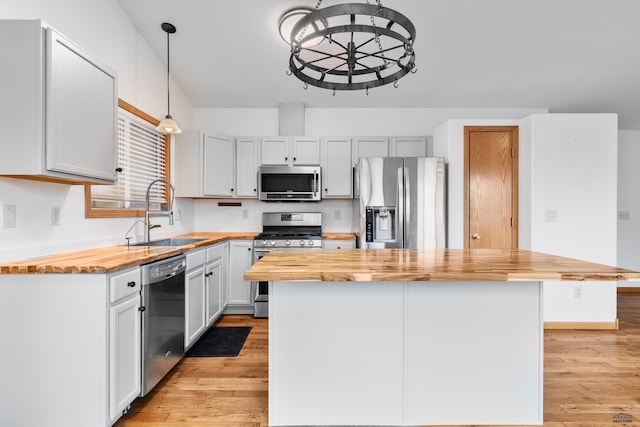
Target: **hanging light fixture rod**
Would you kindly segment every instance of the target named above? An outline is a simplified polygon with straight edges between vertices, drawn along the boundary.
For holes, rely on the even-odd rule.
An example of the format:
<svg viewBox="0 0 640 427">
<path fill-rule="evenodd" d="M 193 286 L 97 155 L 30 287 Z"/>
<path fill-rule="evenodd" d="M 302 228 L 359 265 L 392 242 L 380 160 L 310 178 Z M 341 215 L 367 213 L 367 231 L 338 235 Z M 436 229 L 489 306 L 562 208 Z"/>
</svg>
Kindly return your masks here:
<svg viewBox="0 0 640 427">
<path fill-rule="evenodd" d="M 168 134 L 178 134 L 182 132 L 177 123 L 173 119 L 170 113 L 170 43 L 170 34 L 174 34 L 177 30 L 173 24 L 165 22 L 160 25 L 162 30 L 167 33 L 167 114 L 165 117 L 156 128 L 159 131 Z"/>
</svg>

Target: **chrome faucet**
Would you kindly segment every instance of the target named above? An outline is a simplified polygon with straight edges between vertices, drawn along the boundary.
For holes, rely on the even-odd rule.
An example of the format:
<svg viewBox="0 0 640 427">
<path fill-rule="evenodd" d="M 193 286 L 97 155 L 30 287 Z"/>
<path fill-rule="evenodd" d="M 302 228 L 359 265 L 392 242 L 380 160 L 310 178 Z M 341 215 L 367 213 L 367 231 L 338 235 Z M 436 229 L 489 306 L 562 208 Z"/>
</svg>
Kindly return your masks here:
<svg viewBox="0 0 640 427">
<path fill-rule="evenodd" d="M 161 226 L 158 224 L 152 225 L 149 220 L 153 216 L 169 216 L 169 225 L 174 225 L 173 212 L 173 207 L 175 196 L 175 188 L 172 183 L 164 178 L 160 178 L 153 181 L 148 185 L 145 198 L 145 209 L 144 232 L 144 241 L 148 243 L 150 240 L 150 230 Z M 161 182 L 168 185 L 171 189 L 171 202 L 168 211 L 150 211 L 149 204 L 149 197 L 152 186 L 159 182 Z"/>
</svg>

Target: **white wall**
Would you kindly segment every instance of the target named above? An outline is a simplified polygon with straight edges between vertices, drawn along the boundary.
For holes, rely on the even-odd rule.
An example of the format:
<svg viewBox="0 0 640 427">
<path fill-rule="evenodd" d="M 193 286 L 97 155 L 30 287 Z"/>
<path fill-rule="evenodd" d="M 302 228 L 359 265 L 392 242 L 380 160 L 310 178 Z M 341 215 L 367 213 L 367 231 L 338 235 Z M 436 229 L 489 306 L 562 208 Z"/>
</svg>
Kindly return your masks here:
<svg viewBox="0 0 640 427">
<path fill-rule="evenodd" d="M 137 32 L 128 18 L 115 0 L 95 0 L 88 2 L 84 0 L 2 0 L 0 19 L 42 19 L 89 52 L 94 57 L 118 72 L 118 87 L 119 97 L 152 115 L 161 119 L 166 113 L 166 66 Z M 17 216 L 16 228 L 0 229 L 0 261 L 42 255 L 61 250 L 68 250 L 124 242 L 125 231 L 133 224 L 133 219 L 84 219 L 84 187 L 26 181 L 0 177 L 0 204 L 12 204 L 16 206 Z M 193 127 L 193 108 L 181 89 L 172 81 L 171 94 L 171 111 L 182 127 Z M 175 234 L 193 226 L 193 210 L 191 201 L 180 201 L 178 206 L 181 210 L 183 221 L 177 221 L 174 227 L 169 226 L 164 218 L 157 220 L 164 226 L 156 232 L 157 236 Z M 61 208 L 60 226 L 50 226 L 49 210 L 53 206 Z M 138 226 L 137 231 L 139 237 L 143 230 Z"/>
<path fill-rule="evenodd" d="M 521 203 L 520 214 L 525 220 L 520 222 L 521 248 L 610 265 L 616 265 L 617 239 L 617 114 L 535 114 L 522 121 L 520 137 L 520 188 L 529 195 L 527 208 Z M 616 318 L 616 282 L 584 282 L 546 281 L 544 285 L 544 320 L 548 322 L 614 322 Z M 557 221 L 547 221 L 545 215 L 548 210 L 557 211 Z"/>
<path fill-rule="evenodd" d="M 617 235 L 618 241 L 618 265 L 625 268 L 640 271 L 640 169 L 639 165 L 640 157 L 640 131 L 619 131 L 618 136 L 618 211 L 623 214 L 628 212 L 628 219 L 619 218 Z M 626 283 L 631 286 L 638 284 Z M 622 281 L 619 285 L 626 285 Z"/>
</svg>

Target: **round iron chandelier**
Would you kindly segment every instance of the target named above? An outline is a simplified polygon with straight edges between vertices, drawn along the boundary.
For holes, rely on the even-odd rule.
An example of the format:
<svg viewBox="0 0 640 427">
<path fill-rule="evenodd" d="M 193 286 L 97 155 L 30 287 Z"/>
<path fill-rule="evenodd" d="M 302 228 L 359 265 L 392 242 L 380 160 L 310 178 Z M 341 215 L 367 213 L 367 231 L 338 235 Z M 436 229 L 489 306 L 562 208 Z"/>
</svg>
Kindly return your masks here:
<svg viewBox="0 0 640 427">
<path fill-rule="evenodd" d="M 398 87 L 398 80 L 411 72 L 416 72 L 413 44 L 416 37 L 415 27 L 407 17 L 396 11 L 382 6 L 381 1 L 377 0 L 377 4 L 360 4 L 350 3 L 320 8 L 322 0 L 318 0 L 315 9 L 296 8 L 285 12 L 280 20 L 281 34 L 289 30 L 282 30 L 285 17 L 295 16 L 294 11 L 302 11 L 289 33 L 283 36 L 292 45 L 287 74 L 294 75 L 303 82 L 305 90 L 310 85 L 335 91 L 340 90 L 365 90 L 391 83 Z"/>
</svg>

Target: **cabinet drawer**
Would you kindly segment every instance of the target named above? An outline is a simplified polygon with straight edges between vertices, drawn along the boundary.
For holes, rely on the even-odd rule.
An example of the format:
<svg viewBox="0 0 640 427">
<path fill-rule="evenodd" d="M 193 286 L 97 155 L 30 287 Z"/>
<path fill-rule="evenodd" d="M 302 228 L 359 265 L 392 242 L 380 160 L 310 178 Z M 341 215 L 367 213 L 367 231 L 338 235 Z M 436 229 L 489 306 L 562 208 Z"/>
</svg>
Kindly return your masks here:
<svg viewBox="0 0 640 427">
<path fill-rule="evenodd" d="M 223 255 L 223 245 L 215 245 L 210 247 L 206 249 L 207 255 L 207 262 L 215 261 L 217 259 L 221 259 Z"/>
<path fill-rule="evenodd" d="M 186 253 L 186 270 L 190 270 L 195 267 L 205 264 L 206 260 L 206 249 L 201 249 L 192 251 Z"/>
<path fill-rule="evenodd" d="M 116 274 L 110 277 L 110 302 L 112 303 L 122 298 L 140 291 L 141 289 L 141 282 L 140 269 L 136 268 L 119 274 Z"/>
</svg>

